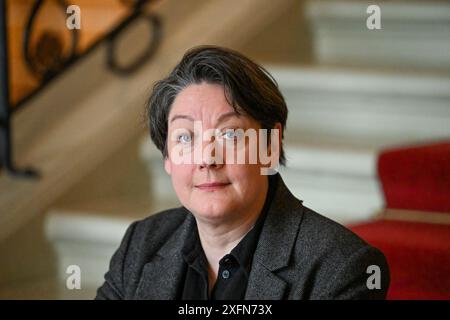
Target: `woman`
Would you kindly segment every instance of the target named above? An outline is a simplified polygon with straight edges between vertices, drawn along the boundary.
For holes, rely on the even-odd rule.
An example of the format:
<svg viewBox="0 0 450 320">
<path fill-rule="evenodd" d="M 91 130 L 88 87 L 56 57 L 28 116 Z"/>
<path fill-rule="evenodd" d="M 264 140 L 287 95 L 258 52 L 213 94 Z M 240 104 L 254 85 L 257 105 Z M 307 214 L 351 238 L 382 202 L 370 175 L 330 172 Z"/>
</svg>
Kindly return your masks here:
<svg viewBox="0 0 450 320">
<path fill-rule="evenodd" d="M 151 138 L 163 155 L 165 171 L 170 175 L 175 192 L 183 206 L 153 215 L 130 226 L 119 248 L 113 257 L 103 285 L 98 290 L 97 299 L 326 299 L 385 298 L 389 283 L 389 272 L 384 256 L 347 229 L 307 208 L 291 194 L 276 171 L 279 162 L 284 166 L 285 160 L 282 141 L 288 113 L 286 104 L 275 82 L 263 68 L 235 51 L 219 47 L 203 46 L 189 50 L 168 77 L 156 83 L 148 102 L 148 113 Z M 374 279 L 368 270 L 375 270 Z"/>
</svg>

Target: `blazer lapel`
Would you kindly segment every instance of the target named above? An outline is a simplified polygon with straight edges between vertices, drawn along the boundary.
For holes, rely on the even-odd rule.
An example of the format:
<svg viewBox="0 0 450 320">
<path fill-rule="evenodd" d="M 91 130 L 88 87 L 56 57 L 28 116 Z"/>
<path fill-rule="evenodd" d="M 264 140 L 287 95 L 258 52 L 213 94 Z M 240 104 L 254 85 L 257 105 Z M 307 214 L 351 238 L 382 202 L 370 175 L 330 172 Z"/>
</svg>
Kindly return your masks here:
<svg viewBox="0 0 450 320">
<path fill-rule="evenodd" d="M 245 297 L 246 300 L 282 300 L 285 294 L 287 283 L 279 277 L 276 274 L 269 270 L 263 265 L 259 263 L 255 263 L 252 267 Z"/>
<path fill-rule="evenodd" d="M 279 174 L 278 175 L 276 191 L 268 212 L 253 259 L 249 280 L 245 297 L 246 299 L 269 300 L 279 300 L 285 298 L 287 283 L 277 275 L 277 271 L 289 265 L 291 254 L 295 244 L 303 214 L 302 207 L 302 202 L 292 195 L 285 185 Z"/>
<path fill-rule="evenodd" d="M 185 220 L 153 258 L 150 262 L 146 263 L 143 270 L 139 284 L 136 291 L 134 299 L 145 300 L 169 300 L 176 299 L 179 286 L 183 276 L 184 261 L 181 254 L 181 249 L 187 238 L 193 232 L 193 228 L 195 224 L 194 218 L 189 212 Z"/>
<path fill-rule="evenodd" d="M 154 260 L 144 266 L 140 282 L 135 295 L 134 299 L 141 300 L 169 300 L 176 299 L 177 289 L 178 285 L 180 282 L 183 269 L 183 261 L 174 256 L 174 259 L 170 259 L 159 256 L 156 256 Z"/>
</svg>

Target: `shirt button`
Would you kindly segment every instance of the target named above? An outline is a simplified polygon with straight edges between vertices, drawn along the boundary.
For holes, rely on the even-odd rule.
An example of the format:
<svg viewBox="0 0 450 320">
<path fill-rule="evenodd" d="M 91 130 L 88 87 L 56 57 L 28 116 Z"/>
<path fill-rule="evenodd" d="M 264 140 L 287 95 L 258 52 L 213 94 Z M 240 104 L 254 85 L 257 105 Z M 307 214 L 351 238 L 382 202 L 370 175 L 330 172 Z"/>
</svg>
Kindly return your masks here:
<svg viewBox="0 0 450 320">
<path fill-rule="evenodd" d="M 222 273 L 222 277 L 225 279 L 228 279 L 230 275 L 230 272 L 228 270 L 224 270 Z"/>
</svg>

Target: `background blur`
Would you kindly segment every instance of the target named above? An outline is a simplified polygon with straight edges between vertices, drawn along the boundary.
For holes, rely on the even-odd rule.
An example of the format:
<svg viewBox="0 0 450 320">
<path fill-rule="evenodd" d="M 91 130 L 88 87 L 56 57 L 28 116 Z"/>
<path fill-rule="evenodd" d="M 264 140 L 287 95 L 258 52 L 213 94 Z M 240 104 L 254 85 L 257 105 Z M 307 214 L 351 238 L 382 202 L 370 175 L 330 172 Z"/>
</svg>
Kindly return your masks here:
<svg viewBox="0 0 450 320">
<path fill-rule="evenodd" d="M 216 44 L 236 49 L 266 67 L 277 81 L 288 103 L 289 111 L 286 139 L 287 167 L 280 172 L 292 192 L 310 208 L 348 226 L 386 254 L 391 267 L 393 285 L 389 297 L 395 299 L 422 298 L 450 298 L 450 209 L 450 1 L 188 0 L 133 1 L 105 0 L 40 1 L 26 0 L 1 0 L 1 53 L 1 71 L 0 94 L 2 159 L 0 171 L 0 299 L 91 299 L 102 280 L 110 259 L 130 222 L 177 204 L 169 179 L 163 169 L 161 155 L 150 142 L 144 116 L 144 102 L 154 82 L 168 73 L 187 49 L 200 44 Z M 80 7 L 81 29 L 69 30 L 66 26 L 69 3 Z M 66 286 L 72 264 L 81 269 L 81 289 L 71 290 Z M 366 11 L 370 4 L 380 7 L 381 30 L 367 28 L 376 17 Z M 23 174 L 24 167 L 33 169 L 38 175 Z M 7 167 L 17 169 L 16 174 L 8 173 Z"/>
</svg>

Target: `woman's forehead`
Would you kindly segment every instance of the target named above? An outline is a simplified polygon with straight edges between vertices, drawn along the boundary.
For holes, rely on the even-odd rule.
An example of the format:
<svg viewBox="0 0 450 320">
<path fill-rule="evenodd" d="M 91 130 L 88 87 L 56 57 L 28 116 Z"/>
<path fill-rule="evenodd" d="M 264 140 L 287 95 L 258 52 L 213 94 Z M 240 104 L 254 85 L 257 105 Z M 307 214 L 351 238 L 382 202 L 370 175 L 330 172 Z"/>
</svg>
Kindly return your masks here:
<svg viewBox="0 0 450 320">
<path fill-rule="evenodd" d="M 171 110 L 171 113 L 180 112 L 189 112 L 193 114 L 191 115 L 208 112 L 215 114 L 232 111 L 234 110 L 225 97 L 224 87 L 216 84 L 211 84 L 203 83 L 201 84 L 196 84 L 190 85 L 179 92 L 173 103 Z"/>
<path fill-rule="evenodd" d="M 200 121 L 205 121 L 207 120 L 214 123 L 222 122 L 234 119 L 243 121 L 247 120 L 246 117 L 242 111 L 237 111 L 230 105 L 225 96 L 224 89 L 221 85 L 203 83 L 191 85 L 182 90 L 177 96 L 171 108 L 169 115 L 169 123 L 175 122 L 175 120 Z"/>
</svg>

